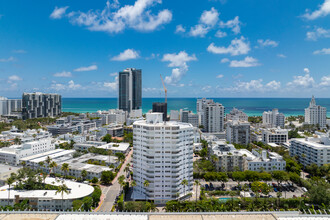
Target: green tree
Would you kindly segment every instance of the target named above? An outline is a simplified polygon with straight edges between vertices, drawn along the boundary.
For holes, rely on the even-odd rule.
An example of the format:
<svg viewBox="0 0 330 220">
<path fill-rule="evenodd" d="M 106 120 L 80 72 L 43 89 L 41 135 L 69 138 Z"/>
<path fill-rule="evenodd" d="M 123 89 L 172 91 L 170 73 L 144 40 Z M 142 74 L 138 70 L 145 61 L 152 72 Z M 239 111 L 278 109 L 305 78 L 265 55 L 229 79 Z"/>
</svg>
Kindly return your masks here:
<svg viewBox="0 0 330 220">
<path fill-rule="evenodd" d="M 114 179 L 114 175 L 113 172 L 109 171 L 103 171 L 101 174 L 101 183 L 104 185 L 109 185 L 112 181 Z"/>
<path fill-rule="evenodd" d="M 9 205 L 10 195 L 11 185 L 16 181 L 11 177 L 10 177 L 6 180 L 6 184 L 8 185 L 8 207 Z"/>
<path fill-rule="evenodd" d="M 143 184 L 145 188 L 145 199 L 147 202 L 146 196 L 147 198 L 147 192 L 146 194 L 147 188 L 148 188 L 150 184 L 148 180 L 145 180 Z"/>
<path fill-rule="evenodd" d="M 135 180 L 132 180 L 131 182 L 131 186 L 133 189 L 134 191 L 134 187 L 137 185 Z"/>
<path fill-rule="evenodd" d="M 234 179 L 238 184 L 239 186 L 240 182 L 244 181 L 246 177 L 244 172 L 238 171 L 234 172 L 232 174 L 233 181 Z"/>
<path fill-rule="evenodd" d="M 325 180 L 320 180 L 318 181 L 310 181 L 312 182 L 312 186 L 309 189 L 307 193 L 308 197 L 309 197 L 311 202 L 315 204 L 322 204 L 322 203 L 329 207 L 330 203 L 330 184 L 324 181 Z"/>
<path fill-rule="evenodd" d="M 69 194 L 69 189 L 66 185 L 66 184 L 63 183 L 62 185 L 59 185 L 57 190 L 56 190 L 55 194 L 60 193 L 62 198 L 62 208 L 64 211 L 64 205 L 63 207 L 64 199 L 64 193 Z"/>
<path fill-rule="evenodd" d="M 102 141 L 109 143 L 112 142 L 112 136 L 110 134 L 106 134 L 102 139 Z"/>
<path fill-rule="evenodd" d="M 289 179 L 288 174 L 287 172 L 283 171 L 273 171 L 272 173 L 272 177 L 276 180 L 278 184 L 282 183 L 283 181 L 287 181 Z"/>
<path fill-rule="evenodd" d="M 86 170 L 85 169 L 81 171 L 81 175 L 83 180 L 85 180 L 88 174 Z"/>
<path fill-rule="evenodd" d="M 188 180 L 184 179 L 183 179 L 181 183 L 182 186 L 183 184 L 184 190 L 184 197 L 186 194 L 186 186 L 188 186 L 189 182 L 188 184 Z"/>
<path fill-rule="evenodd" d="M 85 211 L 90 211 L 92 207 L 93 203 L 93 199 L 90 197 L 84 197 L 82 201 L 83 203 L 83 207 Z"/>
<path fill-rule="evenodd" d="M 69 169 L 69 164 L 67 163 L 63 163 L 61 167 L 61 171 L 63 171 L 65 176 L 67 176 L 67 172 L 68 174 L 70 167 Z"/>
<path fill-rule="evenodd" d="M 198 195 L 197 197 L 198 193 L 198 187 L 200 184 L 201 183 L 197 180 L 195 180 L 194 184 L 196 188 L 196 196 L 195 194 L 196 198 L 196 205 L 197 203 L 197 199 Z"/>
<path fill-rule="evenodd" d="M 51 161 L 49 165 L 49 173 L 54 172 L 54 168 L 56 168 L 58 166 L 56 162 L 55 161 Z"/>
</svg>

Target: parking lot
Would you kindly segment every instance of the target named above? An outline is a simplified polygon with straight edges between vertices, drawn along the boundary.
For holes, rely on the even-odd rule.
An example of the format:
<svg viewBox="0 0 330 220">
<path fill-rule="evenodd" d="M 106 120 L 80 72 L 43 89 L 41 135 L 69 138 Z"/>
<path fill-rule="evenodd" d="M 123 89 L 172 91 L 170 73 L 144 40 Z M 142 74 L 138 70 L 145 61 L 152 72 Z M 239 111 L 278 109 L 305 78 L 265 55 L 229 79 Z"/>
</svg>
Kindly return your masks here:
<svg viewBox="0 0 330 220">
<path fill-rule="evenodd" d="M 271 187 L 271 191 L 269 194 L 270 197 L 274 197 L 277 198 L 277 192 L 281 192 L 282 194 L 281 198 L 289 198 L 300 197 L 305 193 L 303 189 L 294 184 L 290 182 L 283 182 L 279 187 L 277 183 L 278 182 L 267 181 L 269 182 L 264 182 L 266 183 Z M 224 184 L 220 182 L 210 181 L 212 182 L 207 182 L 202 180 L 201 182 L 200 180 L 201 186 L 202 186 L 208 191 L 218 190 L 225 191 L 243 191 L 241 187 L 238 187 L 238 186 L 237 182 L 230 181 Z M 248 192 L 252 193 L 251 196 L 255 196 L 251 189 L 249 182 L 245 182 L 245 181 L 240 183 L 240 184 L 243 188 L 244 184 L 249 189 Z M 261 196 L 265 196 L 263 195 L 261 194 Z"/>
</svg>

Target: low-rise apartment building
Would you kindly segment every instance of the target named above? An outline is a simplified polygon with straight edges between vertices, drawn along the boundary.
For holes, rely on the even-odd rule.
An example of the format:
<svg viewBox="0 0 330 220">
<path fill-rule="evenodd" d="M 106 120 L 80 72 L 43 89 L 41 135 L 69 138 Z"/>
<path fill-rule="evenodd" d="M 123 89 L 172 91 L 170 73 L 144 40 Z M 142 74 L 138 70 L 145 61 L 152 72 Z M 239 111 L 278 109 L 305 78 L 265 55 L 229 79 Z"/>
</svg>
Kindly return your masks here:
<svg viewBox="0 0 330 220">
<path fill-rule="evenodd" d="M 319 138 L 306 138 L 292 139 L 290 142 L 290 156 L 295 157 L 293 156 L 297 156 L 299 162 L 304 165 L 304 167 L 314 164 L 318 165 L 316 166 L 321 166 L 330 163 L 330 142 L 329 133 L 326 135 L 324 135 Z"/>
<path fill-rule="evenodd" d="M 18 165 L 19 163 L 20 158 L 26 157 L 32 155 L 41 153 L 53 150 L 55 149 L 55 145 L 51 140 L 51 139 L 46 138 L 48 139 L 41 139 L 37 141 L 28 142 L 20 145 L 13 145 L 9 147 L 5 147 L 0 149 L 0 163 L 14 165 Z"/>
<path fill-rule="evenodd" d="M 279 144 L 280 144 L 288 142 L 288 130 L 284 129 L 272 128 L 274 129 L 262 129 L 262 142 L 266 144 L 272 143 Z"/>
</svg>

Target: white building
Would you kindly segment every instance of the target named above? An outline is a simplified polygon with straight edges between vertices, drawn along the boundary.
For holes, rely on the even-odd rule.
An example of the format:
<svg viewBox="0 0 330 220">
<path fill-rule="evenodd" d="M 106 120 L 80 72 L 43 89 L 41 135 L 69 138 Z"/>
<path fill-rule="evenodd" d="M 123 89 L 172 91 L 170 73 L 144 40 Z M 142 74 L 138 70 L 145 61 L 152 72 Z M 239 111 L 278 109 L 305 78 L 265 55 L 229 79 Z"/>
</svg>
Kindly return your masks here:
<svg viewBox="0 0 330 220">
<path fill-rule="evenodd" d="M 265 150 L 261 150 L 263 151 L 259 152 L 253 149 L 252 152 L 255 157 L 251 159 L 248 159 L 248 169 L 252 171 L 264 171 L 269 172 L 277 170 L 285 170 L 286 165 L 286 161 L 283 158 L 283 157 L 278 154 L 274 152 L 268 152 Z"/>
<path fill-rule="evenodd" d="M 118 152 L 120 153 L 127 154 L 129 151 L 129 143 L 123 143 L 125 142 L 117 143 L 108 143 L 100 141 L 87 141 L 83 143 L 78 143 L 74 144 L 74 148 L 77 150 L 83 151 L 86 150 L 86 152 L 89 148 L 93 147 L 110 150 L 114 153 L 112 154 L 114 154 Z"/>
<path fill-rule="evenodd" d="M 319 128 L 325 128 L 326 126 L 326 108 L 321 106 L 317 105 L 316 104 L 314 96 L 312 96 L 312 98 L 308 108 L 305 109 L 305 123 L 308 124 L 317 125 L 321 127 Z"/>
<path fill-rule="evenodd" d="M 226 115 L 226 119 L 227 121 L 230 120 L 248 121 L 248 117 L 247 114 L 242 111 L 235 108 L 233 108 L 230 112 L 230 113 Z"/>
<path fill-rule="evenodd" d="M 38 140 L 47 138 L 51 138 L 51 134 L 47 131 L 41 130 L 43 129 L 37 129 L 39 130 L 33 129 L 31 130 L 29 129 L 25 131 L 20 131 L 14 126 L 13 125 L 11 129 L 7 131 L 3 131 L 0 135 L 0 141 L 7 141 L 11 142 L 14 141 L 15 137 L 19 139 L 21 143 L 24 143 Z"/>
<path fill-rule="evenodd" d="M 22 100 L 20 99 L 9 99 L 0 96 L 0 116 L 9 115 L 17 114 L 17 113 L 22 111 Z"/>
<path fill-rule="evenodd" d="M 263 121 L 263 125 L 271 128 L 274 127 L 279 127 L 284 128 L 285 121 L 285 117 L 284 114 L 278 112 L 278 109 L 273 109 L 272 111 L 264 112 L 262 117 Z"/>
<path fill-rule="evenodd" d="M 290 156 L 297 156 L 300 163 L 304 165 L 304 166 L 308 166 L 314 164 L 318 165 L 316 166 L 321 166 L 330 163 L 330 142 L 329 133 L 326 135 L 320 137 L 322 138 L 306 138 L 294 139 L 289 142 L 291 143 L 290 150 Z"/>
<path fill-rule="evenodd" d="M 206 105 L 210 103 L 213 103 L 213 100 L 211 99 L 201 98 L 203 99 L 197 99 L 196 107 L 196 111 L 200 116 L 200 125 L 203 125 L 205 129 L 206 125 L 206 119 L 205 117 Z"/>
<path fill-rule="evenodd" d="M 197 114 L 195 114 L 190 111 L 182 111 L 181 114 L 181 122 L 188 123 L 192 124 L 194 127 L 198 127 L 199 125 L 199 115 Z"/>
<path fill-rule="evenodd" d="M 11 173 L 13 173 L 17 174 L 18 170 L 22 167 L 13 166 L 2 164 L 0 164 L 0 186 L 1 186 L 5 185 L 6 181 L 11 175 Z"/>
<path fill-rule="evenodd" d="M 170 120 L 173 121 L 179 121 L 180 119 L 180 112 L 177 110 L 170 110 Z"/>
<path fill-rule="evenodd" d="M 251 154 L 248 150 L 247 153 L 244 151 L 240 150 L 236 150 L 236 148 L 231 144 L 227 144 L 225 140 L 219 140 L 213 142 L 209 145 L 210 155 L 214 155 L 217 157 L 217 160 L 212 160 L 212 156 L 210 158 L 210 159 L 213 163 L 215 166 L 217 171 L 228 172 L 232 172 L 236 170 L 238 170 L 243 171 L 247 169 L 247 162 L 245 158 L 249 152 Z"/>
<path fill-rule="evenodd" d="M 8 164 L 13 165 L 18 165 L 19 163 L 19 159 L 25 157 L 36 154 L 45 152 L 50 151 L 55 149 L 55 145 L 56 144 L 52 143 L 51 139 L 41 139 L 41 140 L 30 142 L 25 143 L 20 145 L 13 145 L 9 147 L 5 147 L 1 149 L 0 150 L 0 163 Z"/>
<path fill-rule="evenodd" d="M 250 137 L 250 123 L 246 121 L 230 120 L 229 120 L 226 125 L 226 139 L 229 143 L 233 143 L 238 144 L 247 145 L 251 142 Z"/>
<path fill-rule="evenodd" d="M 142 199 L 153 200 L 157 203 L 166 203 L 167 201 L 176 199 L 183 196 L 192 191 L 193 181 L 193 126 L 189 124 L 172 121 L 164 122 L 162 113 L 148 113 L 145 120 L 134 123 L 133 128 L 134 140 L 133 159 L 134 179 L 138 185 L 134 188 L 133 199 Z M 181 183 L 185 178 L 188 182 L 188 186 L 184 187 Z M 150 185 L 147 187 L 143 186 L 145 181 L 148 181 Z"/>
<path fill-rule="evenodd" d="M 19 203 L 27 199 L 32 209 L 41 210 L 49 210 L 51 211 L 72 209 L 72 203 L 74 200 L 81 199 L 92 194 L 94 190 L 92 186 L 85 184 L 67 180 L 58 181 L 54 178 L 46 178 L 44 183 L 57 186 L 64 184 L 69 188 L 69 193 L 64 193 L 62 201 L 62 193 L 56 193 L 56 190 L 10 190 L 9 205 L 13 206 L 14 204 Z M 0 206 L 8 206 L 8 185 L 4 185 L 6 186 L 0 187 Z"/>
<path fill-rule="evenodd" d="M 266 144 L 272 143 L 279 144 L 288 142 L 288 130 L 284 129 L 280 129 L 275 128 L 271 129 L 262 129 L 262 142 Z"/>
<path fill-rule="evenodd" d="M 49 173 L 49 168 L 47 167 L 46 160 L 49 156 L 58 166 L 53 168 L 52 172 L 63 175 L 68 175 L 77 178 L 81 177 L 81 172 L 86 169 L 87 173 L 86 179 L 91 179 L 95 177 L 100 178 L 103 171 L 111 171 L 114 169 L 107 167 L 111 164 L 118 165 L 117 157 L 101 155 L 90 154 L 86 154 L 82 156 L 77 158 L 73 158 L 74 150 L 69 150 L 58 149 L 51 151 L 34 155 L 20 159 L 20 162 L 25 161 L 26 165 L 33 169 L 42 169 L 46 172 Z M 93 161 L 97 161 L 101 164 L 104 160 L 105 166 L 100 165 L 88 164 L 88 159 L 92 159 Z M 69 171 L 66 173 L 61 170 L 61 166 L 65 163 L 67 163 L 69 167 Z M 41 161 L 45 165 L 41 166 Z"/>
</svg>

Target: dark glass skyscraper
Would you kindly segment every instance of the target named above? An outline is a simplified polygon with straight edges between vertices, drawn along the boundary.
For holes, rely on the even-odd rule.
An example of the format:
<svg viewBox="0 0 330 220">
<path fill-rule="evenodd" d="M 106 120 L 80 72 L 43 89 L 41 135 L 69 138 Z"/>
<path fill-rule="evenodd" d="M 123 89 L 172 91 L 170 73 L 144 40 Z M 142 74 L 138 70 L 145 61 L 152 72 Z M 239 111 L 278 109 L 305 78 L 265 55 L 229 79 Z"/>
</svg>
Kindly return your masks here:
<svg viewBox="0 0 330 220">
<path fill-rule="evenodd" d="M 123 71 L 119 73 L 119 97 L 118 104 L 119 109 L 130 112 L 131 110 L 140 109 L 141 109 L 142 105 L 142 69 L 128 68 Z"/>
<path fill-rule="evenodd" d="M 153 102 L 152 108 L 152 112 L 156 112 L 163 113 L 163 120 L 166 121 L 167 119 L 167 103 L 165 103 L 155 102 L 154 104 Z"/>
</svg>

